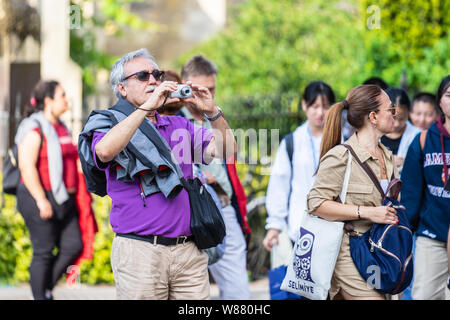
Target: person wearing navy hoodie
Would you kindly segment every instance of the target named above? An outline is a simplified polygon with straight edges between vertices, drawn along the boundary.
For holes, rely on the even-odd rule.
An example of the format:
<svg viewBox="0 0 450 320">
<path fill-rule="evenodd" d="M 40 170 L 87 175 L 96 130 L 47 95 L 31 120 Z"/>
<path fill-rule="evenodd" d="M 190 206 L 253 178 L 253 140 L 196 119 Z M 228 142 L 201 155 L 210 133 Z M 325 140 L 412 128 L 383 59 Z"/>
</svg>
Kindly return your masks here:
<svg viewBox="0 0 450 320">
<path fill-rule="evenodd" d="M 450 74 L 442 80 L 437 93 L 437 103 L 440 107 L 443 115 L 426 131 L 416 136 L 411 144 L 406 157 L 401 177 L 403 184 L 401 193 L 402 202 L 406 208 L 409 220 L 417 236 L 414 263 L 414 280 L 412 292 L 413 300 L 450 300 L 450 292 L 446 285 L 448 270 L 448 260 L 446 247 L 450 221 L 450 126 Z"/>
</svg>

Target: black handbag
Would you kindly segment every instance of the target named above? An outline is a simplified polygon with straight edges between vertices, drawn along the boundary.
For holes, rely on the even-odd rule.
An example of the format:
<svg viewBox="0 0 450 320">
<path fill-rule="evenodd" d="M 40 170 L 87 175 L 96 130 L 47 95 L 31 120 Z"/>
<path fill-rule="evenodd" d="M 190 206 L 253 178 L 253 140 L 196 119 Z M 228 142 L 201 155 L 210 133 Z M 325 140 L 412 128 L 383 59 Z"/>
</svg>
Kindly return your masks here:
<svg viewBox="0 0 450 320">
<path fill-rule="evenodd" d="M 4 193 L 9 194 L 16 195 L 17 189 L 20 183 L 21 174 L 18 165 L 18 147 L 15 143 L 8 151 L 3 163 L 2 178 L 2 189 Z M 42 129 L 39 122 L 36 121 L 39 127 L 41 140 L 39 150 L 42 148 L 43 140 L 43 136 Z"/>
<path fill-rule="evenodd" d="M 226 232 L 225 225 L 221 214 L 212 197 L 200 180 L 197 178 L 185 180 L 183 177 L 181 180 L 184 188 L 188 191 L 191 215 L 190 224 L 191 231 L 194 237 L 194 241 L 199 249 L 207 249 L 219 245 L 225 236 Z"/>
<path fill-rule="evenodd" d="M 184 188 L 188 193 L 191 213 L 190 224 L 191 231 L 196 245 L 199 249 L 205 249 L 215 247 L 221 243 L 226 234 L 225 224 L 221 214 L 215 203 L 213 198 L 198 178 L 190 179 L 186 180 L 182 171 L 178 164 L 173 162 L 172 151 L 167 143 L 164 139 L 154 127 L 145 121 L 143 121 L 139 128 L 142 132 L 155 146 L 158 150 L 161 156 L 165 158 L 175 169 L 178 176 Z M 122 103 L 117 103 L 112 109 L 123 113 L 128 116 L 135 111 L 134 107 L 128 104 Z"/>
<path fill-rule="evenodd" d="M 4 193 L 9 194 L 15 195 L 17 191 L 17 188 L 20 182 L 20 171 L 18 167 L 18 159 L 17 155 L 18 153 L 18 149 L 15 143 L 8 151 L 3 163 L 3 170 L 2 174 L 3 178 L 2 183 L 3 184 L 2 189 Z"/>
</svg>

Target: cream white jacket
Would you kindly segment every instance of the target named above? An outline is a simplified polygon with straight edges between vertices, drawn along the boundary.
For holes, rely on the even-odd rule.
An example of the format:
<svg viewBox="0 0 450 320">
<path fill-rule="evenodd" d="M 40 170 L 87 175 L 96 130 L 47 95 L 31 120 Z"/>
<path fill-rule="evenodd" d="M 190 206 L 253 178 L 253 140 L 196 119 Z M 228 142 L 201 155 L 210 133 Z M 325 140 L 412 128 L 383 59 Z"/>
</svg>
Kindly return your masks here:
<svg viewBox="0 0 450 320">
<path fill-rule="evenodd" d="M 306 203 L 307 195 L 313 184 L 315 179 L 313 175 L 315 170 L 310 138 L 307 131 L 308 120 L 294 131 L 293 136 L 294 147 L 292 161 L 292 171 L 286 148 L 285 140 L 283 139 L 278 148 L 271 171 L 266 197 L 266 207 L 268 214 L 265 229 L 273 228 L 282 231 L 287 228 L 289 237 L 294 241 L 296 240 L 299 230 L 301 219 L 306 208 Z M 320 157 L 320 138 L 315 149 L 315 157 L 318 164 Z"/>
<path fill-rule="evenodd" d="M 412 124 L 408 121 L 407 120 L 406 127 L 406 128 L 402 136 L 397 154 L 398 157 L 406 158 L 406 155 L 409 147 L 414 138 L 421 130 L 417 127 Z"/>
</svg>

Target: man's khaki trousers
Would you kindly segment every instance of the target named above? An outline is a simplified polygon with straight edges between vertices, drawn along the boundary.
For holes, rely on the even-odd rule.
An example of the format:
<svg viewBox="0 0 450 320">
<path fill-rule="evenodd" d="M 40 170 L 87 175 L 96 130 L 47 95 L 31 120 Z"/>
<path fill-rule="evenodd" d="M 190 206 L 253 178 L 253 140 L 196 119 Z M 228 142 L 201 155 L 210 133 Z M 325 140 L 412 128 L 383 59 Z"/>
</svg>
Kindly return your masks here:
<svg viewBox="0 0 450 320">
<path fill-rule="evenodd" d="M 116 236 L 113 241 L 111 253 L 111 263 L 117 291 L 117 298 L 128 300 L 132 299 L 177 300 L 205 300 L 210 298 L 210 287 L 207 267 L 208 255 L 198 249 L 193 241 L 170 246 L 155 244 L 149 242 Z"/>
</svg>

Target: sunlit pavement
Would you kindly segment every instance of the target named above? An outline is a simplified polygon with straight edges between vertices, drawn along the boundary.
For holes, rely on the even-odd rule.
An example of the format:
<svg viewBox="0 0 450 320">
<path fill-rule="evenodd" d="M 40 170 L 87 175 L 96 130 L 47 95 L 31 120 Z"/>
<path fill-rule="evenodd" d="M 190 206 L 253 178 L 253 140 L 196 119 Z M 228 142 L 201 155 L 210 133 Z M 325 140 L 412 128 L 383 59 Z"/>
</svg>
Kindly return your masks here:
<svg viewBox="0 0 450 320">
<path fill-rule="evenodd" d="M 61 284 L 56 287 L 53 293 L 55 300 L 116 300 L 116 294 L 115 287 L 110 285 L 89 285 L 81 283 L 76 285 L 72 288 L 64 284 Z M 12 287 L 10 286 L 0 286 L 0 300 L 32 300 L 31 290 L 28 284 L 24 284 Z M 269 289 L 267 277 L 250 283 L 251 300 L 269 300 Z M 219 290 L 216 284 L 211 284 L 211 299 L 215 300 L 219 299 Z"/>
</svg>

